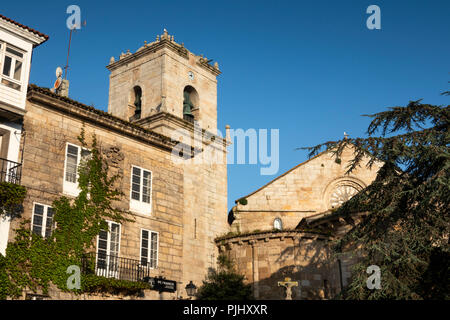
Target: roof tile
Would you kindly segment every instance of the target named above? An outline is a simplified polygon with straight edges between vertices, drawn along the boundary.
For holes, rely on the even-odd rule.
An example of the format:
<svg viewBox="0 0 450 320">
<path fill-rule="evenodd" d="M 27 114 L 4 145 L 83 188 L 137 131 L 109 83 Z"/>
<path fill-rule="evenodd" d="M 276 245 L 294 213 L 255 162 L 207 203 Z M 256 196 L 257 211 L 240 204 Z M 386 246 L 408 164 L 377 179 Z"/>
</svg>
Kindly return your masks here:
<svg viewBox="0 0 450 320">
<path fill-rule="evenodd" d="M 0 18 L 16 25 L 31 32 L 44 38 L 46 42 L 49 38 L 49 36 L 42 33 L 34 29 L 22 24 L 0 14 Z"/>
</svg>

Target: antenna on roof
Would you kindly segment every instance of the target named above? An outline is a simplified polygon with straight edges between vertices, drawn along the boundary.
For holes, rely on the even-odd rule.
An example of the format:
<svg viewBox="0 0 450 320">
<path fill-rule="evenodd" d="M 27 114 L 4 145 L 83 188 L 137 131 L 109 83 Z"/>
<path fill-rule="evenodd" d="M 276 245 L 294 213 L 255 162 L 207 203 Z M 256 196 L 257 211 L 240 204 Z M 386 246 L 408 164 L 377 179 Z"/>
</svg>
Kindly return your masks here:
<svg viewBox="0 0 450 320">
<path fill-rule="evenodd" d="M 65 72 L 64 79 L 67 79 L 67 75 L 69 67 L 69 59 L 71 43 L 72 36 L 72 32 L 76 30 L 77 28 L 79 29 L 82 27 L 75 24 L 74 24 L 70 30 L 69 41 L 68 47 L 67 62 L 65 67 L 64 68 Z M 84 26 L 86 26 L 86 20 L 81 24 Z"/>
<path fill-rule="evenodd" d="M 62 76 L 63 72 L 61 67 L 57 67 L 56 72 L 56 78 L 57 78 L 52 89 L 51 90 L 50 88 L 51 92 L 58 94 L 58 95 L 68 97 L 69 84 L 68 80 L 62 78 Z"/>
</svg>

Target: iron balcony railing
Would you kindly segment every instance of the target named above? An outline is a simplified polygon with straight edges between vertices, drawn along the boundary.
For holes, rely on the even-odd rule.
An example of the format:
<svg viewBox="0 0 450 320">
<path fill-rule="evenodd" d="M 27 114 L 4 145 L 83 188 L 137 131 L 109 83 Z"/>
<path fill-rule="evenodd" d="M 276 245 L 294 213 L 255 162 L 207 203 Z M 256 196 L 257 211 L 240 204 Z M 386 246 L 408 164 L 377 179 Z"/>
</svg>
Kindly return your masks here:
<svg viewBox="0 0 450 320">
<path fill-rule="evenodd" d="M 101 253 L 95 253 L 85 254 L 82 259 L 82 272 L 85 274 L 94 274 L 98 276 L 118 279 L 119 280 L 126 280 L 135 282 L 142 281 L 147 281 L 150 277 L 151 268 L 149 263 L 145 264 L 138 260 L 103 254 Z"/>
<path fill-rule="evenodd" d="M 15 184 L 20 184 L 21 178 L 22 168 L 22 164 L 12 161 L 6 159 L 0 158 L 0 182 L 9 182 Z"/>
</svg>

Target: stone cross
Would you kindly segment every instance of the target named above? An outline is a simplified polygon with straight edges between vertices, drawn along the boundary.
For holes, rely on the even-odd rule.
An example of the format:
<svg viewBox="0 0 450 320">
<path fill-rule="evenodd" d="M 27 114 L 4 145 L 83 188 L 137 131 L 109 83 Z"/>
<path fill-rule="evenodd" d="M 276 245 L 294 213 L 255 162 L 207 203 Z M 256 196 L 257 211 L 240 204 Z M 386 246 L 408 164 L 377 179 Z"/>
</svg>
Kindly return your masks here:
<svg viewBox="0 0 450 320">
<path fill-rule="evenodd" d="M 292 300 L 292 287 L 298 286 L 298 281 L 291 281 L 291 278 L 287 277 L 284 281 L 280 281 L 278 282 L 278 286 L 280 286 L 285 287 L 286 291 L 286 300 Z"/>
</svg>

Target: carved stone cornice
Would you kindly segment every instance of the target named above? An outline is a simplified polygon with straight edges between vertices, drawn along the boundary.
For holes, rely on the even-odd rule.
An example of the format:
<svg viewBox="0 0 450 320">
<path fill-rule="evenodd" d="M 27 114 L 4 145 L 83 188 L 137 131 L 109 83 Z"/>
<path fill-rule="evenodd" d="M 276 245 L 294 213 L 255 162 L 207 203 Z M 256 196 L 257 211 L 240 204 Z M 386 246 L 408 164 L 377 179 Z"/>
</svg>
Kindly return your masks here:
<svg viewBox="0 0 450 320">
<path fill-rule="evenodd" d="M 167 30 L 164 30 L 164 33 L 160 36 L 158 35 L 155 41 L 148 44 L 145 42 L 144 46 L 139 49 L 134 53 L 126 52 L 128 53 L 122 53 L 118 61 L 112 59 L 106 67 L 110 72 L 137 59 L 144 56 L 158 51 L 166 48 L 177 54 L 183 58 L 189 59 L 189 55 L 190 51 L 185 48 L 183 44 L 179 44 L 174 41 L 174 36 L 168 34 Z M 209 59 L 193 54 L 196 60 L 196 64 L 201 67 L 213 74 L 214 76 L 218 76 L 221 72 L 218 67 L 217 63 L 213 66 L 209 64 Z"/>
<path fill-rule="evenodd" d="M 300 241 L 303 239 L 330 240 L 334 239 L 331 235 L 319 233 L 320 232 L 310 232 L 302 230 L 287 230 L 285 231 L 271 231 L 249 234 L 245 234 L 232 236 L 227 238 L 225 237 L 217 238 L 215 241 L 217 245 L 225 245 L 236 244 L 241 245 L 245 243 L 253 244 L 257 241 L 268 242 L 276 240 L 277 241 L 284 241 L 287 239 L 291 239 L 294 241 Z"/>
<path fill-rule="evenodd" d="M 172 124 L 174 128 L 179 128 L 184 129 L 189 132 L 193 132 L 197 128 L 192 123 L 183 119 L 172 114 L 167 112 L 162 111 L 149 116 L 148 116 L 137 121 L 132 122 L 142 127 L 146 127 L 153 123 L 158 122 L 166 121 L 171 124 Z M 205 129 L 201 128 L 201 132 L 202 136 L 206 136 L 210 137 L 210 141 L 214 145 L 222 146 L 226 148 L 227 144 L 226 139 L 217 135 L 216 135 L 209 131 Z"/>
</svg>

